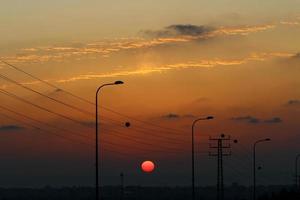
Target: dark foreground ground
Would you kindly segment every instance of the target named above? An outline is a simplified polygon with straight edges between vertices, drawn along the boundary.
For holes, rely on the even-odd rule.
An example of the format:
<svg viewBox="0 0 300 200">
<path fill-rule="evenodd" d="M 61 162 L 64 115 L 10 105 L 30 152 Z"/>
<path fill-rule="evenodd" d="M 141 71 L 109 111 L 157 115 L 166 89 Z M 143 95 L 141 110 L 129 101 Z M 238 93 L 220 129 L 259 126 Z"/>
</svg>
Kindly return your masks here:
<svg viewBox="0 0 300 200">
<path fill-rule="evenodd" d="M 191 199 L 191 188 L 187 187 L 151 187 L 129 186 L 124 188 L 123 197 L 122 196 L 122 188 L 115 186 L 108 186 L 101 189 L 101 200 L 187 200 Z M 45 187 L 43 188 L 36 189 L 30 188 L 0 188 L 0 200 L 88 200 L 95 199 L 93 188 L 85 187 L 67 187 L 61 188 Z M 300 200 L 300 193 L 296 191 L 294 187 L 284 186 L 258 186 L 258 196 L 257 200 Z M 251 188 L 237 185 L 233 185 L 225 188 L 225 200 L 247 200 L 252 199 L 251 192 Z M 206 200 L 216 200 L 217 196 L 216 187 L 203 187 L 201 188 L 197 188 L 197 199 Z"/>
</svg>

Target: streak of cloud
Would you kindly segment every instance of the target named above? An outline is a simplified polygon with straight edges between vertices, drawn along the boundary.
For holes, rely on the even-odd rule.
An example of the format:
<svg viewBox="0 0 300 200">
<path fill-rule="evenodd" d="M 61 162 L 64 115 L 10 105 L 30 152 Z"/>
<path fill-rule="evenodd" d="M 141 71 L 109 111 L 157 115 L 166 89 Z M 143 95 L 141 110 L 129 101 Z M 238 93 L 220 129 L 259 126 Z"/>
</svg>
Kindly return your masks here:
<svg viewBox="0 0 300 200">
<path fill-rule="evenodd" d="M 197 62 L 191 62 L 181 63 L 169 64 L 161 66 L 150 66 L 146 68 L 140 69 L 136 69 L 129 71 L 122 71 L 110 73 L 94 74 L 84 74 L 76 76 L 69 78 L 57 80 L 56 82 L 60 83 L 64 83 L 82 80 L 90 80 L 100 78 L 111 78 L 123 76 L 140 75 L 145 75 L 155 73 L 161 73 L 166 72 L 172 70 L 176 70 L 194 68 L 210 68 L 220 66 L 236 66 L 240 65 L 245 64 L 252 61 L 259 61 L 261 62 L 274 57 L 289 57 L 294 54 L 284 53 L 264 53 L 260 54 L 252 54 L 245 58 L 232 60 L 220 59 L 205 60 L 201 60 Z"/>
<path fill-rule="evenodd" d="M 298 99 L 292 99 L 290 100 L 284 105 L 289 106 L 300 106 L 300 100 Z"/>
<path fill-rule="evenodd" d="M 0 132 L 1 132 L 16 131 L 24 129 L 25 128 L 17 125 L 3 125 L 5 126 L 0 126 Z"/>
<path fill-rule="evenodd" d="M 93 55 L 108 57 L 113 53 L 125 50 L 137 49 L 141 49 L 159 46 L 161 45 L 191 42 L 193 41 L 207 39 L 224 36 L 240 35 L 244 36 L 253 33 L 260 32 L 275 28 L 275 25 L 269 24 L 264 25 L 248 26 L 220 27 L 214 28 L 206 26 L 186 25 L 177 24 L 169 26 L 161 30 L 148 31 L 144 31 L 145 35 L 152 35 L 152 39 L 142 38 L 130 38 L 104 41 L 82 44 L 72 44 L 64 46 L 50 46 L 20 49 L 22 53 L 12 56 L 6 56 L 0 57 L 1 59 L 13 64 L 22 63 L 43 63 L 52 61 L 59 62 L 65 61 L 67 59 L 74 59 L 78 60 Z"/>
<path fill-rule="evenodd" d="M 177 24 L 175 25 L 171 25 L 161 30 L 150 30 L 142 31 L 142 34 L 152 37 L 160 38 L 180 36 L 201 36 L 213 31 L 213 28 L 211 27 L 201 25 L 201 26 L 194 25 L 188 24 Z"/>
<path fill-rule="evenodd" d="M 175 113 L 171 113 L 161 116 L 162 119 L 172 120 L 183 119 L 191 118 L 195 118 L 195 116 L 191 114 L 180 115 Z"/>
<path fill-rule="evenodd" d="M 264 123 L 272 124 L 275 123 L 280 123 L 284 121 L 279 117 L 272 117 L 274 118 L 264 120 Z"/>
<path fill-rule="evenodd" d="M 251 124 L 274 124 L 281 123 L 284 121 L 279 117 L 273 117 L 269 119 L 260 119 L 254 116 L 247 115 L 249 116 L 243 116 L 235 117 L 231 118 L 231 120 L 239 122 L 243 122 Z"/>
<path fill-rule="evenodd" d="M 238 121 L 240 121 L 252 124 L 257 124 L 261 122 L 261 120 L 255 117 L 251 116 L 243 116 L 239 117 L 235 117 L 231 118 L 231 120 Z"/>
</svg>

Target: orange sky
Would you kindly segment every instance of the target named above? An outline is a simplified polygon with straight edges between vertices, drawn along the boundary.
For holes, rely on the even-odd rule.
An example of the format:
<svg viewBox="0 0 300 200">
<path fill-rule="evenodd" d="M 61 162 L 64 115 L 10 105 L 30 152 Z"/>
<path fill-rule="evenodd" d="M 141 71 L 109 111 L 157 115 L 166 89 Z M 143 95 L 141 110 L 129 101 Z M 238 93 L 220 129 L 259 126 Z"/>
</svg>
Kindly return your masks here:
<svg viewBox="0 0 300 200">
<path fill-rule="evenodd" d="M 0 96 L 2 104 L 0 120 L 1 146 L 3 156 L 16 156 L 15 160 L 6 163 L 3 168 L 18 165 L 20 159 L 27 158 L 28 166 L 24 164 L 23 169 L 35 169 L 38 165 L 45 166 L 49 160 L 53 162 L 52 173 L 58 176 L 59 167 L 54 164 L 56 159 L 68 166 L 66 160 L 77 166 L 67 177 L 80 171 L 86 171 L 77 180 L 77 184 L 88 184 L 93 169 L 94 119 L 94 105 L 70 96 L 66 91 L 85 99 L 93 103 L 96 89 L 99 85 L 122 79 L 126 84 L 102 89 L 100 97 L 100 104 L 109 110 L 100 109 L 101 129 L 103 144 L 103 157 L 108 160 L 103 166 L 110 175 L 124 169 L 137 176 L 132 166 L 138 167 L 140 161 L 147 159 L 157 161 L 162 167 L 160 173 L 166 177 L 171 176 L 167 169 L 172 164 L 189 166 L 189 159 L 191 123 L 196 117 L 214 115 L 216 120 L 200 123 L 197 132 L 198 151 L 201 156 L 198 165 L 214 166 L 213 160 L 208 158 L 208 137 L 226 133 L 241 141 L 235 152 L 247 154 L 251 143 L 263 137 L 271 137 L 275 140 L 262 152 L 265 154 L 283 152 L 285 163 L 297 153 L 297 140 L 299 132 L 300 90 L 299 68 L 300 60 L 299 52 L 300 16 L 295 2 L 289 1 L 284 2 L 276 1 L 272 5 L 267 2 L 262 2 L 270 9 L 264 13 L 257 1 L 241 1 L 233 5 L 224 0 L 217 2 L 199 2 L 187 1 L 183 7 L 180 1 L 173 1 L 173 9 L 169 8 L 167 2 L 163 3 L 142 1 L 124 5 L 104 1 L 102 5 L 96 2 L 89 4 L 76 1 L 72 3 L 67 0 L 62 1 L 60 5 L 55 1 L 46 6 L 31 0 L 26 4 L 15 1 L 6 4 L 9 14 L 0 7 L 1 15 L 7 28 L 0 35 L 0 59 L 57 87 L 52 87 L 29 76 L 4 63 L 0 63 Z M 6 91 L 38 106 L 32 106 L 2 93 Z M 152 180 L 150 184 L 171 184 L 167 181 L 163 182 L 158 176 Z M 281 183 L 289 181 L 286 175 L 275 181 Z M 277 159 L 271 156 L 266 166 L 271 166 Z M 27 116 L 26 118 L 7 110 L 7 108 Z M 132 122 L 130 128 L 123 127 L 126 121 Z M 197 11 L 201 6 L 208 9 L 203 13 Z M 45 184 L 38 179 L 33 185 Z M 71 183 L 60 180 L 63 185 Z M 183 171 L 188 174 L 188 166 Z M 103 13 L 95 10 L 97 6 Z M 105 8 L 112 8 L 104 13 Z M 214 179 L 208 178 L 210 184 Z M 137 178 L 133 184 L 141 180 Z M 9 185 L 17 185 L 12 181 Z M 219 4 L 218 9 L 212 9 Z M 108 179 L 107 183 L 114 183 Z M 29 27 L 24 29 L 26 23 Z"/>
</svg>

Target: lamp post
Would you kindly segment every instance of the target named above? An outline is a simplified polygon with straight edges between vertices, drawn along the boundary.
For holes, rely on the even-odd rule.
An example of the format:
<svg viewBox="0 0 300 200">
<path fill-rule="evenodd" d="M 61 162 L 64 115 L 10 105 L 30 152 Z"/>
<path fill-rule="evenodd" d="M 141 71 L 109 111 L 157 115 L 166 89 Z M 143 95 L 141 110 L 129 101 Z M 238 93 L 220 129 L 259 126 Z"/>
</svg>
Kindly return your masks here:
<svg viewBox="0 0 300 200">
<path fill-rule="evenodd" d="M 121 189 L 120 200 L 123 200 L 124 198 L 124 173 L 122 173 L 124 172 L 120 173 L 120 177 L 121 181 L 120 179 L 121 183 Z"/>
<path fill-rule="evenodd" d="M 100 86 L 99 86 L 96 92 L 96 114 L 95 118 L 96 118 L 95 122 L 96 128 L 96 146 L 95 161 L 96 159 L 95 166 L 96 177 L 95 184 L 95 192 L 96 194 L 95 199 L 98 200 L 99 200 L 99 163 L 98 148 L 99 150 L 98 141 L 98 131 L 99 127 L 98 118 L 98 94 L 103 87 L 107 86 L 123 84 L 123 82 L 121 81 L 116 81 L 113 83 L 104 84 Z"/>
<path fill-rule="evenodd" d="M 258 143 L 270 141 L 272 140 L 269 138 L 265 138 L 267 139 L 262 139 L 255 142 L 253 146 L 253 200 L 256 200 L 256 146 Z"/>
<path fill-rule="evenodd" d="M 192 128 L 192 200 L 195 200 L 195 169 L 194 152 L 194 131 L 196 123 L 203 120 L 210 120 L 215 118 L 212 116 L 208 116 L 204 118 L 199 118 L 193 121 Z"/>
<path fill-rule="evenodd" d="M 295 183 L 296 186 L 296 190 L 298 190 L 299 183 L 298 168 L 298 162 L 300 161 L 298 161 L 300 157 L 300 155 L 299 153 L 296 157 L 295 162 L 295 181 L 296 185 Z"/>
</svg>

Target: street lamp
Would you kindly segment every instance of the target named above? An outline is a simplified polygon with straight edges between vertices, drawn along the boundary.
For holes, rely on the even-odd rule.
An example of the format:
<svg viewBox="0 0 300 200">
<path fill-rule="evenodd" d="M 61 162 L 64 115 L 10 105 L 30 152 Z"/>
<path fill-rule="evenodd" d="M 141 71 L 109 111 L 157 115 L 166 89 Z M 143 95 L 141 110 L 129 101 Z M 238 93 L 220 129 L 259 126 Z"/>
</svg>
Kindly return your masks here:
<svg viewBox="0 0 300 200">
<path fill-rule="evenodd" d="M 269 138 L 265 138 L 267 139 L 262 139 L 255 142 L 253 146 L 253 200 L 256 200 L 256 146 L 258 143 L 270 141 L 272 140 Z"/>
<path fill-rule="evenodd" d="M 98 168 L 99 164 L 98 158 L 99 160 L 98 151 L 98 131 L 99 127 L 98 118 L 98 94 L 103 87 L 113 85 L 119 85 L 124 83 L 121 81 L 116 81 L 113 83 L 104 84 L 99 87 L 98 88 L 96 92 L 96 105 L 95 103 L 96 109 L 96 118 L 95 122 L 96 128 L 96 148 L 95 161 L 96 159 L 95 167 L 96 177 L 95 184 L 96 200 L 99 200 L 99 166 Z"/>
<path fill-rule="evenodd" d="M 298 161 L 300 157 L 300 155 L 299 153 L 296 157 L 295 162 L 295 176 L 296 190 L 298 190 L 299 183 L 298 168 L 298 162 L 300 161 Z"/>
<path fill-rule="evenodd" d="M 212 116 L 208 116 L 204 118 L 199 118 L 195 120 L 194 121 L 192 125 L 192 200 L 195 200 L 195 169 L 194 152 L 194 129 L 195 125 L 198 121 L 207 120 L 211 120 L 215 118 Z"/>
</svg>

